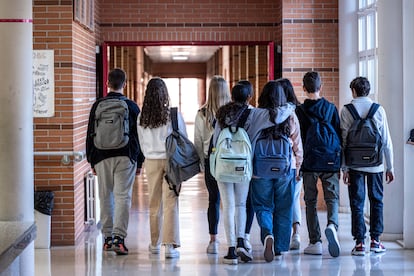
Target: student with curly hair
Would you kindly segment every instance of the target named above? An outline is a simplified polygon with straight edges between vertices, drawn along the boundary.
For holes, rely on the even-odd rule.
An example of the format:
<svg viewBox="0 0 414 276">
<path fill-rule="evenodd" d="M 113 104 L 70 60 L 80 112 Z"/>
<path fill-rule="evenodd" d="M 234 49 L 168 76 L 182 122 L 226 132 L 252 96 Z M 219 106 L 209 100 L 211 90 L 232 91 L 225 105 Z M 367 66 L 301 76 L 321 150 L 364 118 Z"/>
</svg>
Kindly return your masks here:
<svg viewBox="0 0 414 276">
<path fill-rule="evenodd" d="M 165 142 L 168 135 L 172 132 L 172 128 L 170 116 L 170 103 L 168 91 L 165 83 L 161 78 L 155 77 L 148 82 L 146 89 L 141 113 L 138 119 L 138 132 L 141 148 L 145 157 L 145 170 L 148 182 L 151 242 L 149 249 L 150 253 L 159 255 L 161 244 L 165 244 L 165 258 L 178 258 L 180 254 L 176 248 L 180 247 L 179 220 L 179 205 L 178 198 L 172 190 L 171 191 L 164 177 L 166 170 L 166 149 Z M 182 134 L 187 136 L 186 127 L 182 116 L 178 111 L 178 126 Z"/>
</svg>

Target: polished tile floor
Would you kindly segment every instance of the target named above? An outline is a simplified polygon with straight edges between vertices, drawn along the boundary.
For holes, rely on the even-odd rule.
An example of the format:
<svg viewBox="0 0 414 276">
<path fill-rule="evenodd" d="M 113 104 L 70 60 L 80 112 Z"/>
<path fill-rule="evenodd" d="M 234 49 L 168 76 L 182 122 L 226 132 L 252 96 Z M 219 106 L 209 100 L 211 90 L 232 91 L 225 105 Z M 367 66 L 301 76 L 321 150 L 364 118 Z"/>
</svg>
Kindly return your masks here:
<svg viewBox="0 0 414 276">
<path fill-rule="evenodd" d="M 89 276 L 102 275 L 172 275 L 178 276 L 197 275 L 290 275 L 294 276 L 323 275 L 335 276 L 342 275 L 391 275 L 395 276 L 414 275 L 414 250 L 405 250 L 398 244 L 394 242 L 384 242 L 388 252 L 380 254 L 368 254 L 362 257 L 351 256 L 350 252 L 354 245 L 350 233 L 350 214 L 340 214 L 340 227 L 338 234 L 342 249 L 341 254 L 338 258 L 332 258 L 327 251 L 327 242 L 323 236 L 324 251 L 322 256 L 303 255 L 303 248 L 308 244 L 306 224 L 303 219 L 301 231 L 301 249 L 284 253 L 281 258 L 277 259 L 270 263 L 265 262 L 263 256 L 263 250 L 259 237 L 259 228 L 255 220 L 251 232 L 254 260 L 249 263 L 240 263 L 235 266 L 223 264 L 222 259 L 226 252 L 226 243 L 222 221 L 219 226 L 220 253 L 216 255 L 208 255 L 205 250 L 209 239 L 206 214 L 207 200 L 207 193 L 202 180 L 204 175 L 200 174 L 184 184 L 180 197 L 181 257 L 177 259 L 165 259 L 163 249 L 160 255 L 152 255 L 148 253 L 149 235 L 147 188 L 144 174 L 135 181 L 133 202 L 130 214 L 130 223 L 126 244 L 129 249 L 129 256 L 117 256 L 112 253 L 102 252 L 102 237 L 98 230 L 92 228 L 86 233 L 83 241 L 76 246 L 56 247 L 35 250 L 35 276 L 56 275 L 62 276 L 67 275 Z M 326 214 L 322 211 L 319 217 L 322 226 L 326 224 Z"/>
</svg>

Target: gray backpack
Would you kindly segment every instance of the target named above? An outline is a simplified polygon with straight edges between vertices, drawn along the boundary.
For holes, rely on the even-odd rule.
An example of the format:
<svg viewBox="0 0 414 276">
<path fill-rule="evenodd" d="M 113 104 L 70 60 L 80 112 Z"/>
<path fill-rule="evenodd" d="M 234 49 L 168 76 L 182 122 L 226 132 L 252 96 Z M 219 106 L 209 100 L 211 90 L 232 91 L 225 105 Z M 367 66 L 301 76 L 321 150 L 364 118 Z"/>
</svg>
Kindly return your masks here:
<svg viewBox="0 0 414 276">
<path fill-rule="evenodd" d="M 173 130 L 171 134 L 167 136 L 165 146 L 166 144 L 167 165 L 165 178 L 171 190 L 173 190 L 176 196 L 179 196 L 182 182 L 186 181 L 200 172 L 200 159 L 194 144 L 186 137 L 182 135 L 178 128 L 177 109 L 176 107 L 170 109 L 171 121 Z"/>
<path fill-rule="evenodd" d="M 129 110 L 126 101 L 126 97 L 107 97 L 99 101 L 95 111 L 95 117 L 93 139 L 95 147 L 101 150 L 119 149 L 125 147 L 129 141 Z"/>
</svg>

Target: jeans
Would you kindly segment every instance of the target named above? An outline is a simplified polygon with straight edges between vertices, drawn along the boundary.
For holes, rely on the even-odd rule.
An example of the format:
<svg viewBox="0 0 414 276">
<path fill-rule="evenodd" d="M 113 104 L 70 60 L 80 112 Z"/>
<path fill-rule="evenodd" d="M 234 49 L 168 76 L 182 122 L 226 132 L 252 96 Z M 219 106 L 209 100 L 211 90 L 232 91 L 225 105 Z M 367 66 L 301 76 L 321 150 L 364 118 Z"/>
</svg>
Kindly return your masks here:
<svg viewBox="0 0 414 276">
<path fill-rule="evenodd" d="M 219 192 L 220 190 L 221 199 L 223 207 L 223 217 L 224 225 L 228 247 L 236 247 L 237 243 L 237 238 L 245 238 L 246 214 L 246 204 L 247 196 L 249 188 L 249 182 L 243 183 L 238 183 L 218 182 Z"/>
<path fill-rule="evenodd" d="M 101 214 L 100 217 L 102 225 L 102 232 L 105 237 L 118 236 L 124 239 L 127 235 L 127 230 L 129 222 L 129 213 L 131 205 L 133 185 L 135 180 L 136 170 L 137 164 L 131 162 L 130 158 L 126 156 L 119 156 L 105 159 L 96 164 L 94 167 L 98 178 L 99 188 L 99 194 Z"/>
<path fill-rule="evenodd" d="M 366 228 L 364 218 L 364 205 L 366 193 L 365 184 L 366 183 L 368 191 L 368 196 L 370 204 L 370 237 L 377 240 L 383 231 L 383 172 L 377 173 L 370 173 L 353 170 L 349 170 L 350 184 L 348 189 L 352 218 L 352 234 L 357 243 L 363 242 L 365 239 Z"/>
<path fill-rule="evenodd" d="M 317 186 L 318 178 L 321 179 L 324 196 L 324 200 L 327 208 L 327 224 L 334 224 L 337 230 L 338 226 L 339 193 L 339 172 L 303 172 L 303 176 L 304 198 L 306 206 L 306 218 L 310 243 L 313 244 L 317 242 L 321 242 L 321 233 L 317 211 L 317 205 L 318 191 Z"/>
<path fill-rule="evenodd" d="M 270 179 L 256 178 L 252 179 L 252 202 L 256 217 L 261 230 L 260 234 L 262 243 L 267 235 L 272 235 L 274 238 L 274 248 L 276 252 L 280 252 L 289 250 L 291 228 L 292 222 L 292 215 L 294 191 L 294 175 L 292 169 L 291 172 L 287 177 L 282 178 Z"/>
</svg>

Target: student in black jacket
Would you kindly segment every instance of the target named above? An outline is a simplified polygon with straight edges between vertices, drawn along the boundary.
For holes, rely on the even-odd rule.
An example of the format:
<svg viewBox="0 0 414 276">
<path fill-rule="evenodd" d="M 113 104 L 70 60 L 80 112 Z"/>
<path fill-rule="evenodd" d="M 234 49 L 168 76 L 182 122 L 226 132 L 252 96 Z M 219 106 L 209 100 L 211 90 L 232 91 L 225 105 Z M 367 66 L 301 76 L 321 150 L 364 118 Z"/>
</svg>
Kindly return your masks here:
<svg viewBox="0 0 414 276">
<path fill-rule="evenodd" d="M 123 95 L 123 91 L 126 85 L 126 73 L 121 69 L 113 69 L 108 76 L 108 85 L 111 91 L 105 98 L 97 100 L 93 105 L 90 112 L 86 142 L 86 151 L 87 159 L 98 178 L 101 215 L 102 231 L 104 238 L 103 251 L 115 251 L 117 255 L 128 255 L 128 250 L 125 244 L 124 240 L 127 235 L 127 231 L 129 219 L 129 210 L 131 206 L 132 192 L 135 175 L 139 174 L 144 158 L 140 150 L 139 145 L 137 131 L 137 118 L 140 111 L 136 103 Z M 123 98 L 128 106 L 129 116 L 128 120 L 129 124 L 129 133 L 128 142 L 125 146 L 115 149 L 98 149 L 94 143 L 95 133 L 95 112 L 99 103 L 108 98 Z"/>
<path fill-rule="evenodd" d="M 321 232 L 317 212 L 317 205 L 318 191 L 317 187 L 318 179 L 321 180 L 327 211 L 327 218 L 328 224 L 325 230 L 325 234 L 329 243 L 328 247 L 330 255 L 336 258 L 340 253 L 340 247 L 337 236 L 338 222 L 339 194 L 339 181 L 341 156 L 341 135 L 339 115 L 336 106 L 320 96 L 321 82 L 320 76 L 318 72 L 307 72 L 303 78 L 303 87 L 307 97 L 303 104 L 296 110 L 301 128 L 301 134 L 303 143 L 304 157 L 301 169 L 303 176 L 304 198 L 306 205 L 306 218 L 310 243 L 308 247 L 304 249 L 304 254 L 318 255 L 322 255 L 322 247 Z M 318 145 L 315 138 L 319 136 L 309 132 L 312 128 L 312 124 L 325 121 L 327 132 L 331 133 L 330 139 L 332 140 L 325 144 Z M 333 152 L 333 157 L 328 160 L 328 153 Z"/>
</svg>

